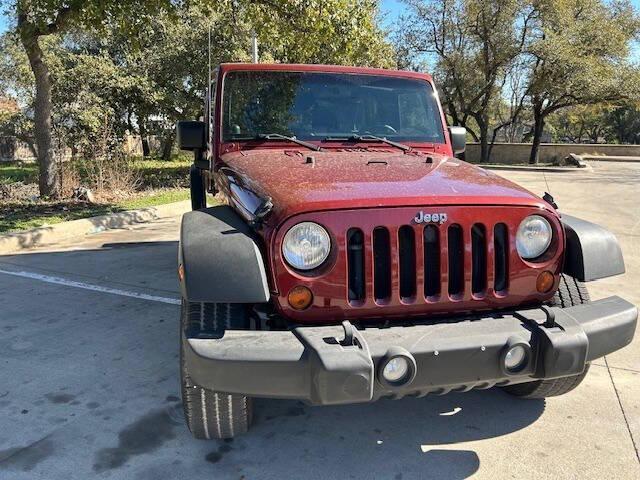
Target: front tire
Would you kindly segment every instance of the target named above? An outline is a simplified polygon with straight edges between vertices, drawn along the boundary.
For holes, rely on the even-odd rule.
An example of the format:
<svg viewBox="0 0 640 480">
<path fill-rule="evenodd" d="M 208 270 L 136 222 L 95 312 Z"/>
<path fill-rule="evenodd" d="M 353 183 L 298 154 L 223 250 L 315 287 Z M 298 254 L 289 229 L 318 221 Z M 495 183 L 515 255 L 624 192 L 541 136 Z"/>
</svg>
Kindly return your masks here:
<svg viewBox="0 0 640 480">
<path fill-rule="evenodd" d="M 580 374 L 572 376 L 546 380 L 539 380 L 531 382 L 509 385 L 502 387 L 504 391 L 514 396 L 527 399 L 538 399 L 562 395 L 567 393 L 576 388 L 585 378 L 589 370 L 590 364 L 587 364 L 584 371 Z M 577 305 L 590 303 L 590 297 L 588 292 L 584 283 L 574 278 L 561 273 L 559 288 L 550 302 L 551 306 L 566 308 Z"/>
<path fill-rule="evenodd" d="M 198 439 L 228 439 L 247 432 L 252 422 L 252 399 L 243 395 L 223 393 L 205 388 L 195 384 L 191 378 L 184 358 L 185 332 L 189 332 L 189 336 L 201 336 L 207 338 L 218 338 L 223 335 L 225 329 L 247 328 L 249 323 L 244 304 L 219 304 L 188 302 L 183 300 L 181 316 L 181 379 L 183 408 L 186 422 L 194 437 Z"/>
</svg>

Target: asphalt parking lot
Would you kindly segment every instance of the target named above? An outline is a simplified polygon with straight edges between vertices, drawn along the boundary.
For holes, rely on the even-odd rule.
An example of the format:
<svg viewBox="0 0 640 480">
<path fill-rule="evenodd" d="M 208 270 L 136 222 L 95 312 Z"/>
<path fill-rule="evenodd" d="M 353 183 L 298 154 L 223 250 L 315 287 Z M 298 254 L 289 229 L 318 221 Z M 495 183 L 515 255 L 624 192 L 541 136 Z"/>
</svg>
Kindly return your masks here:
<svg viewBox="0 0 640 480">
<path fill-rule="evenodd" d="M 194 478 L 239 479 L 366 479 L 559 478 L 640 478 L 640 333 L 629 347 L 595 363 L 583 385 L 569 395 L 542 401 L 521 401 L 494 390 L 335 407 L 309 407 L 294 401 L 257 400 L 255 425 L 249 434 L 230 442 L 193 441 L 182 419 L 178 378 L 178 298 L 175 270 L 179 217 L 110 232 L 0 258 L 0 479 L 75 479 L 96 478 L 152 480 Z M 562 211 L 608 226 L 617 236 L 625 254 L 627 275 L 590 284 L 592 298 L 618 294 L 640 306 L 640 164 L 594 162 L 592 172 L 552 173 L 500 172 L 539 194 L 550 190 Z"/>
</svg>

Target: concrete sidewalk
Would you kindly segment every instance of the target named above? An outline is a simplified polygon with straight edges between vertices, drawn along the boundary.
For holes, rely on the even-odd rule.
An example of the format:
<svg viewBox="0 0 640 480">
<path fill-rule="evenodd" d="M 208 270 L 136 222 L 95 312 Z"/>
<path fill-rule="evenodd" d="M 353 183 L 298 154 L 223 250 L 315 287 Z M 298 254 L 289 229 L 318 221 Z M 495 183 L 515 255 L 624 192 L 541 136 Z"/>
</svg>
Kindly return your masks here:
<svg viewBox="0 0 640 480">
<path fill-rule="evenodd" d="M 95 478 L 152 480 L 194 478 L 239 479 L 442 479 L 485 478 L 638 479 L 640 472 L 637 444 L 640 439 L 640 335 L 624 350 L 596 363 L 582 385 L 570 394 L 545 401 L 520 401 L 496 389 L 420 399 L 384 400 L 372 404 L 313 408 L 292 401 L 257 400 L 255 426 L 249 434 L 230 442 L 199 442 L 192 439 L 184 424 L 179 400 L 177 328 L 179 307 L 168 302 L 148 300 L 134 294 L 177 300 L 176 262 L 179 215 L 123 230 L 113 230 L 10 256 L 0 256 L 0 419 L 0 476 L 2 480 L 34 479 L 61 480 Z M 571 173 L 501 172 L 539 194 L 550 190 L 562 210 L 604 224 L 615 232 L 623 246 L 628 274 L 589 285 L 594 299 L 615 293 L 640 305 L 640 216 L 635 196 L 640 180 L 640 164 L 605 163 L 594 166 L 594 172 L 578 175 Z M 132 293 L 128 297 L 111 291 Z"/>
</svg>

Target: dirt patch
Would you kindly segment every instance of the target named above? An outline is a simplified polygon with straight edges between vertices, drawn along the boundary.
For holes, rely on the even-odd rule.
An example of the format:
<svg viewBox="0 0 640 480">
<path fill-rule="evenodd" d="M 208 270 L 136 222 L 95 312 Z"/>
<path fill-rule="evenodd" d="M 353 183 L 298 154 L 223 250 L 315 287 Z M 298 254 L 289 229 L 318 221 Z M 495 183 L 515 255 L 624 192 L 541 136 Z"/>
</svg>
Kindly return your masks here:
<svg viewBox="0 0 640 480">
<path fill-rule="evenodd" d="M 30 201 L 34 201 L 38 199 L 39 195 L 38 185 L 34 183 L 12 182 L 14 183 L 0 183 L 0 201 L 14 201 L 19 202 Z"/>
<path fill-rule="evenodd" d="M 71 402 L 75 399 L 75 395 L 64 393 L 50 393 L 45 395 L 45 396 L 51 403 L 56 404 L 67 404 Z"/>
</svg>

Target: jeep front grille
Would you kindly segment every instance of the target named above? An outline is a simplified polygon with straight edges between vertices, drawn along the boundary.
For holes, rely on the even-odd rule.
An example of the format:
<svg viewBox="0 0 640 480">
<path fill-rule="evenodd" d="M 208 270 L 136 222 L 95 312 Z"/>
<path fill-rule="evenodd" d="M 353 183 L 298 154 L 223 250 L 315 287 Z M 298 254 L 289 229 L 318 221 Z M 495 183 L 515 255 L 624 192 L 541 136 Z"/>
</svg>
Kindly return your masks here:
<svg viewBox="0 0 640 480">
<path fill-rule="evenodd" d="M 467 291 L 477 298 L 484 297 L 490 282 L 494 292 L 505 292 L 508 284 L 508 230 L 505 224 L 499 223 L 489 229 L 494 235 L 487 235 L 488 229 L 484 224 L 476 223 L 465 229 L 459 224 L 445 225 L 404 225 L 392 230 L 386 227 L 378 227 L 368 236 L 359 228 L 350 228 L 347 233 L 348 300 L 355 306 L 362 304 L 367 298 L 367 264 L 372 267 L 373 299 L 378 305 L 389 302 L 393 293 L 393 265 L 397 265 L 397 292 L 404 303 L 412 303 L 419 292 L 429 302 L 439 302 L 443 292 L 452 300 L 461 300 Z M 494 267 L 493 276 L 488 274 L 488 258 L 491 253 Z M 488 240 L 493 241 L 493 249 L 488 248 Z M 365 252 L 369 252 L 372 257 L 367 259 Z M 365 244 L 367 237 L 372 245 Z"/>
<path fill-rule="evenodd" d="M 549 270 L 556 274 L 561 270 L 562 248 L 557 248 L 546 263 L 538 264 L 523 261 L 516 252 L 515 237 L 519 223 L 528 215 L 542 212 L 539 208 L 528 206 L 474 205 L 448 206 L 429 207 L 428 211 L 444 213 L 447 221 L 416 224 L 413 220 L 421 207 L 411 207 L 335 210 L 308 213 L 290 218 L 280 227 L 273 243 L 273 279 L 280 310 L 289 318 L 308 323 L 360 319 L 364 320 L 417 318 L 431 315 L 501 309 L 549 300 L 553 293 L 539 294 L 536 290 L 536 280 L 541 270 Z M 332 253 L 325 267 L 311 274 L 302 275 L 288 267 L 281 254 L 281 245 L 286 231 L 300 221 L 313 221 L 325 227 L 331 233 Z M 303 283 L 314 293 L 314 305 L 303 311 L 297 311 L 289 306 L 287 296 L 291 289 Z M 551 215 L 546 215 L 558 236 L 558 245 L 563 245 L 564 237 L 560 223 Z"/>
</svg>

